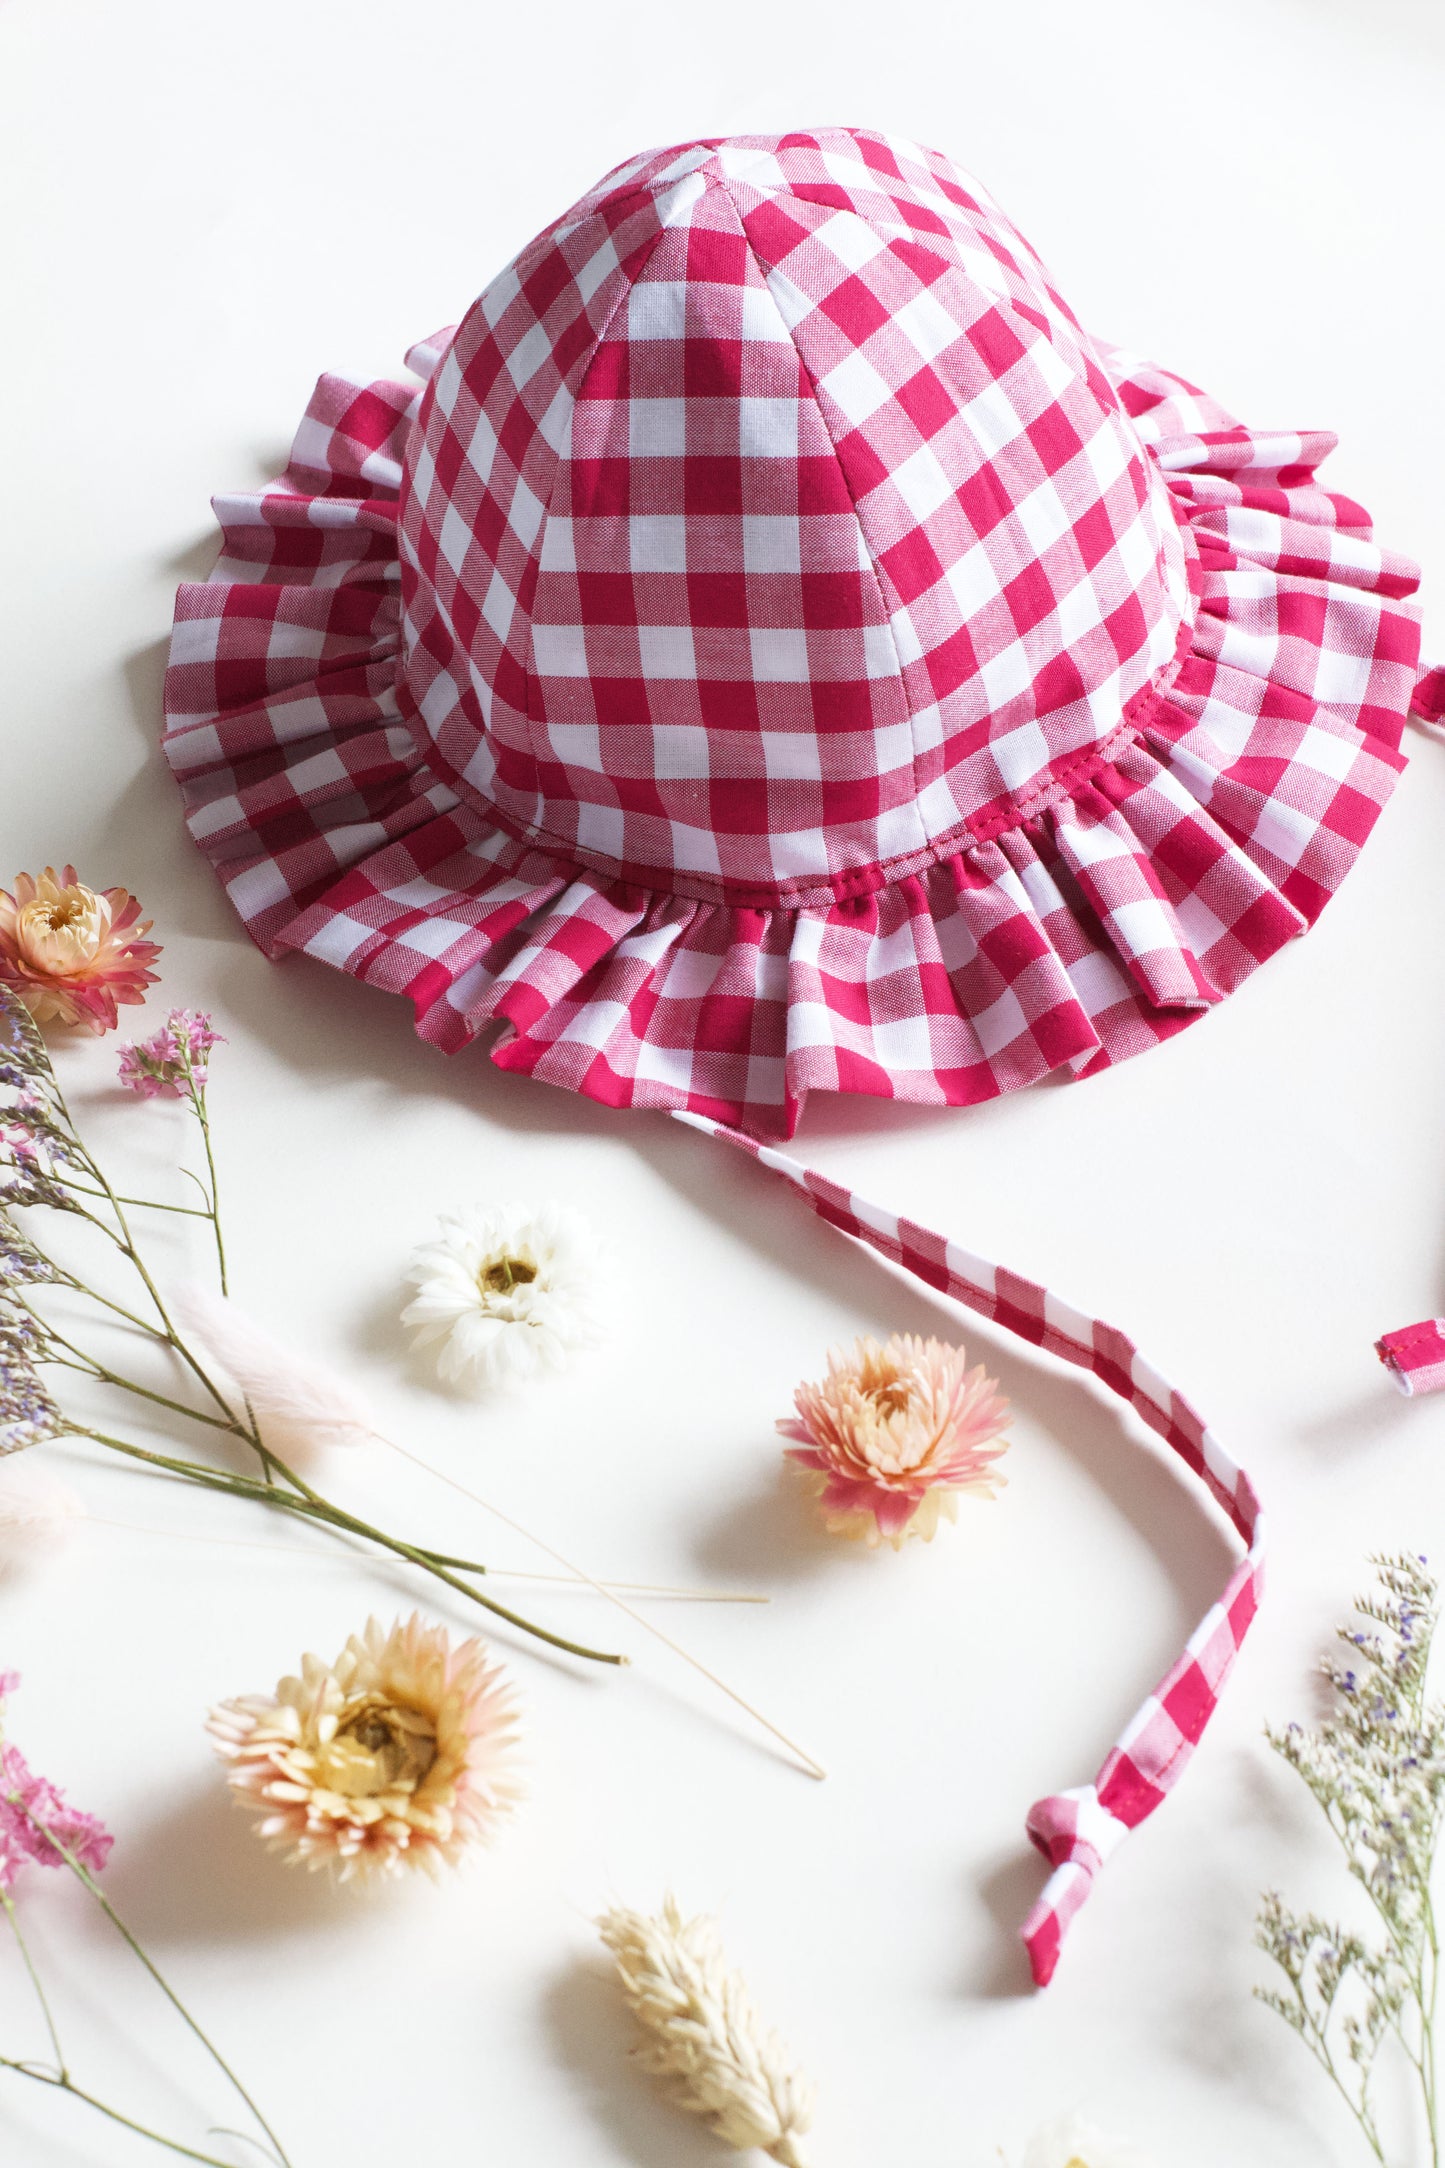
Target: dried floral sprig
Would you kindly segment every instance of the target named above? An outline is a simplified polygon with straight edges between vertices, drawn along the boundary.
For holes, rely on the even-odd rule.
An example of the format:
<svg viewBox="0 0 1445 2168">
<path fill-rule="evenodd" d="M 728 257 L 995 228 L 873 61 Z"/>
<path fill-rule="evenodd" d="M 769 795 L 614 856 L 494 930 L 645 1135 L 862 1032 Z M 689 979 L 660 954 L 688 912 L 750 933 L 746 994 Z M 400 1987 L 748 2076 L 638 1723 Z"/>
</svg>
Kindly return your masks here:
<svg viewBox="0 0 1445 2168">
<path fill-rule="evenodd" d="M 76 2083 L 64 2051 L 54 2011 L 22 1927 L 13 1891 L 29 1866 L 67 1870 L 92 1900 L 190 2030 L 247 2109 L 267 2142 L 258 2150 L 278 2168 L 291 2168 L 286 2153 L 254 2099 L 118 1914 L 97 1879 L 107 1862 L 114 1840 L 97 1817 L 71 1805 L 51 1781 L 36 1775 L 4 1731 L 5 1704 L 19 1682 L 14 1671 L 0 1673 L 0 1906 L 32 1987 L 49 2043 L 52 2061 L 0 2055 L 0 2070 L 9 2071 L 88 2106 L 109 2121 L 178 2156 L 214 2168 L 229 2168 L 218 2158 L 146 2126 Z"/>
<path fill-rule="evenodd" d="M 1428 1696 L 1428 1670 L 1439 1613 L 1439 1586 L 1423 1555 L 1374 1556 L 1379 1588 L 1354 1604 L 1361 1621 L 1336 1630 L 1347 1656 L 1327 1656 L 1321 1667 L 1332 1691 L 1330 1716 L 1315 1729 L 1293 1724 L 1267 1732 L 1270 1745 L 1309 1788 L 1341 1848 L 1350 1874 L 1370 1900 L 1384 1934 L 1373 1942 L 1313 1912 L 1295 1913 L 1272 1891 L 1262 1899 L 1255 1940 L 1283 1973 L 1285 1988 L 1254 1990 L 1298 2035 L 1350 2109 L 1376 2161 L 1386 2160 L 1374 2099 L 1379 2057 L 1389 2041 L 1397 2042 L 1418 2083 L 1433 2168 L 1442 2160 L 1435 2035 L 1442 1963 L 1433 1902 L 1433 1883 L 1445 1806 L 1445 1704 Z"/>
<path fill-rule="evenodd" d="M 968 1490 L 989 1498 L 1006 1480 L 993 1466 L 1006 1449 L 1007 1403 L 980 1365 L 969 1370 L 963 1348 L 896 1333 L 884 1345 L 869 1336 L 859 1338 L 851 1355 L 830 1351 L 826 1378 L 796 1388 L 797 1417 L 779 1421 L 778 1430 L 799 1443 L 785 1454 L 814 1479 L 828 1530 L 875 1545 L 886 1541 L 897 1550 L 910 1536 L 931 1540 L 942 1519 L 956 1519 L 958 1493 Z"/>
<path fill-rule="evenodd" d="M 187 1213 L 210 1223 L 224 1292 L 226 1261 L 203 1065 L 220 1036 L 199 1012 L 173 1011 L 166 1029 L 178 1093 L 200 1126 L 207 1175 L 198 1207 L 121 1195 L 85 1144 L 72 1118 L 44 1040 L 25 1006 L 12 990 L 0 983 L 0 1452 L 18 1450 L 62 1435 L 83 1436 L 132 1461 L 208 1490 L 242 1497 L 325 1527 L 402 1560 L 506 1622 L 570 1654 L 615 1666 L 626 1659 L 551 1630 L 478 1588 L 486 1566 L 443 1549 L 405 1541 L 330 1500 L 294 1470 L 240 1391 L 223 1385 L 205 1348 L 181 1329 L 149 1268 L 129 1214 L 135 1208 Z M 212 1440 L 227 1439 L 253 1458 L 254 1475 L 150 1447 L 65 1413 L 39 1369 L 51 1366 L 190 1419 Z M 203 1404 L 144 1385 L 37 1315 L 32 1302 L 47 1284 L 70 1291 L 94 1306 L 91 1313 L 120 1318 L 183 1366 Z M 17 1231 L 13 1210 L 36 1207 L 65 1213 L 93 1228 L 140 1281 L 141 1309 L 128 1307 L 60 1263 L 30 1229 Z"/>
<path fill-rule="evenodd" d="M 323 1495 L 307 1473 L 316 1447 L 380 1436 L 356 1394 L 308 1356 L 300 1356 L 225 1300 L 227 1269 L 208 1105 L 208 1059 L 221 1036 L 202 1012 L 176 1009 L 144 1048 L 146 1061 L 200 1125 L 206 1171 L 199 1207 L 119 1196 L 75 1129 L 44 1043 L 27 1012 L 0 988 L 0 1124 L 9 1116 L 27 1160 L 43 1153 L 49 1189 L 26 1191 L 26 1203 L 52 1204 L 90 1221 L 139 1275 L 150 1317 L 126 1308 L 57 1264 L 0 1209 L 0 1450 L 68 1431 L 193 1485 L 242 1497 L 326 1527 L 407 1563 L 505 1621 L 570 1654 L 617 1666 L 628 1660 L 542 1626 L 476 1586 L 488 1568 L 436 1547 L 401 1540 Z M 246 1475 L 168 1453 L 64 1417 L 36 1372 L 43 1361 L 188 1417 L 212 1439 L 227 1438 L 256 1458 L 260 1472 Z M 48 1340 L 28 1304 L 34 1290 L 48 1281 L 88 1298 L 156 1342 L 184 1366 L 208 1403 L 201 1407 L 143 1385 L 54 1329 Z M 165 1302 L 127 1217 L 131 1207 L 180 1211 L 210 1223 L 223 1299 L 195 1289 Z M 616 1585 L 595 1579 L 513 1519 L 392 1439 L 382 1441 L 502 1520 L 733 1699 L 820 1777 L 821 1765 L 661 1628 L 639 1614 Z M 0 1129 L 0 1196 L 10 1155 Z M 557 1235 L 563 1221 L 542 1214 L 536 1226 Z M 14 1346 L 2 1329 L 6 1319 L 15 1321 Z"/>
<path fill-rule="evenodd" d="M 380 1442 L 381 1435 L 360 1396 L 324 1366 L 288 1347 L 246 1315 L 235 1303 L 194 1283 L 179 1291 L 172 1306 L 180 1323 L 234 1385 L 271 1448 L 285 1459 L 303 1464 L 326 1448 Z"/>
<path fill-rule="evenodd" d="M 0 1458 L 0 1578 L 32 1562 L 38 1553 L 53 1550 L 63 1543 L 83 1515 L 83 1504 L 73 1487 L 48 1470 L 37 1455 L 16 1454 Z"/>
<path fill-rule="evenodd" d="M 17 875 L 13 893 L 0 888 L 0 982 L 12 989 L 37 1022 L 55 1022 L 99 1034 L 117 1026 L 117 1004 L 141 1003 L 156 974 L 149 968 L 162 951 L 146 938 L 152 922 L 140 922 L 140 905 L 121 887 L 98 892 L 82 883 L 69 864 L 58 874 L 49 866 L 41 876 Z"/>
<path fill-rule="evenodd" d="M 147 1039 L 122 1048 L 117 1072 L 122 1086 L 145 1098 L 164 1096 L 183 1099 L 204 1088 L 208 1080 L 208 1059 L 211 1049 L 225 1041 L 205 1012 L 178 1009 L 171 1011 L 165 1023 Z"/>
<path fill-rule="evenodd" d="M 721 2143 L 738 2152 L 758 2148 L 785 2168 L 807 2168 L 801 2141 L 812 2125 L 816 2092 L 776 2033 L 764 2027 L 741 1975 L 727 1968 L 716 1921 L 705 1914 L 686 1920 L 669 1892 L 658 1915 L 615 1906 L 597 1921 L 600 1937 L 613 1956 L 625 1997 L 645 2036 L 635 2053 L 642 2069 L 665 2082 L 676 2105 L 705 2119 Z"/>
</svg>

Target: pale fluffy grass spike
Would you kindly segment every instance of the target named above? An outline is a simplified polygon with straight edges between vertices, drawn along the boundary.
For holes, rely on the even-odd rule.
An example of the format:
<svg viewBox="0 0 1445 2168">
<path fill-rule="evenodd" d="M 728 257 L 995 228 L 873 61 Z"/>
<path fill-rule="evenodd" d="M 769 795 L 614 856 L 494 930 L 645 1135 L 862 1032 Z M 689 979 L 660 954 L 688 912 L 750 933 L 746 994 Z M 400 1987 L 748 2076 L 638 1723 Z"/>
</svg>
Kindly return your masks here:
<svg viewBox="0 0 1445 2168">
<path fill-rule="evenodd" d="M 83 1501 L 71 1486 L 32 1460 L 29 1454 L 14 1453 L 0 1458 L 0 1578 L 22 1571 L 46 1553 L 56 1550 L 70 1538 L 78 1521 L 84 1517 Z"/>
<path fill-rule="evenodd" d="M 201 1343 L 247 1401 L 265 1443 L 284 1462 L 333 1446 L 372 1443 L 380 1438 L 370 1412 L 360 1397 L 328 1368 L 288 1346 L 231 1301 L 197 1285 L 189 1285 L 175 1298 L 174 1309 L 183 1330 Z"/>
<path fill-rule="evenodd" d="M 715 2135 L 733 2151 L 761 2150 L 784 2168 L 808 2168 L 800 2142 L 813 2123 L 814 2087 L 798 2068 L 778 2035 L 764 2026 L 741 1975 L 727 1968 L 716 1921 L 705 1914 L 685 1921 L 671 1892 L 657 1916 L 615 1906 L 596 1922 L 603 1942 L 614 1957 L 625 1997 L 646 2036 L 636 2055 L 644 2070 L 667 2083 L 677 2106 L 707 2119 Z"/>
</svg>

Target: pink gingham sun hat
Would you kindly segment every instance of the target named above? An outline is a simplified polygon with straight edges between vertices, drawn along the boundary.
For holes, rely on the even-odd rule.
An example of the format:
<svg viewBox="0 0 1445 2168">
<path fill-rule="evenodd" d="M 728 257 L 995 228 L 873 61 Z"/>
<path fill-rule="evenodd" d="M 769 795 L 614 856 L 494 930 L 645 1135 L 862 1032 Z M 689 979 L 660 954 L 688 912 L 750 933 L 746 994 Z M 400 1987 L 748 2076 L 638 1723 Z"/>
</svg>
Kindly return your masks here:
<svg viewBox="0 0 1445 2168">
<path fill-rule="evenodd" d="M 1355 858 L 1395 780 L 1419 660 L 1413 566 L 1378 549 L 1363 511 L 1314 482 L 1330 436 L 1248 430 L 1187 382 L 1085 335 L 1030 249 L 981 188 L 934 152 L 865 131 L 694 142 L 629 160 L 520 253 L 452 331 L 411 351 L 419 385 L 321 380 L 280 483 L 218 502 L 225 550 L 211 578 L 179 593 L 164 739 L 194 834 L 267 953 L 304 952 L 412 999 L 420 1034 L 450 1052 L 497 1025 L 492 1059 L 611 1104 L 664 1108 L 751 1151 L 835 1226 L 1119 1395 L 1197 1477 L 1245 1546 L 1228 1586 L 1089 1782 L 1037 1802 L 1027 1827 L 1053 1869 L 1023 1932 L 1040 1983 L 1106 1857 L 1173 1789 L 1216 1703 L 1259 1599 L 1264 1525 L 1251 1484 L 1197 1414 L 1117 1329 L 810 1171 L 778 1149 L 811 1089 L 967 1105 L 1057 1072 L 1087 1075 L 1180 1030 L 1314 919 Z"/>
<path fill-rule="evenodd" d="M 194 833 L 267 953 L 301 950 L 412 999 L 421 1035 L 449 1052 L 500 1024 L 493 1060 L 610 1103 L 684 1109 L 785 1136 L 815 1088 L 965 1105 L 1056 1072 L 1087 1074 L 1181 1029 L 1311 922 L 1352 862 L 1394 780 L 1417 659 L 1413 566 L 1378 549 L 1362 511 L 1314 482 L 1328 435 L 1250 431 L 1182 380 L 1088 339 L 992 199 L 939 155 L 877 135 L 845 131 L 693 144 L 636 158 L 606 178 L 494 279 L 456 331 L 411 352 L 424 387 L 322 379 L 280 484 L 218 503 L 226 551 L 210 581 L 180 591 L 165 737 Z"/>
</svg>

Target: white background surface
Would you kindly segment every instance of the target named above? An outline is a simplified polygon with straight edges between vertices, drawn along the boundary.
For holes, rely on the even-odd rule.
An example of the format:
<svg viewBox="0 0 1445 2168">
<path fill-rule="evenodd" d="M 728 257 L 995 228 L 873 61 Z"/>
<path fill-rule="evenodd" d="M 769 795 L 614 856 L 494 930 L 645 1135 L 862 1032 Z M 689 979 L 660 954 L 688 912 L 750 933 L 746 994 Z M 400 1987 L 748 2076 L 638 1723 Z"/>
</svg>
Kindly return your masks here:
<svg viewBox="0 0 1445 2168">
<path fill-rule="evenodd" d="M 213 1089 L 242 1298 L 365 1382 L 388 1426 L 603 1571 L 764 1589 L 769 1609 L 668 1611 L 665 1619 L 832 1766 L 817 1787 L 589 1597 L 556 1597 L 548 1615 L 636 1651 L 629 1676 L 579 1675 L 510 1649 L 527 1705 L 533 1800 L 500 1849 L 460 1879 L 359 1900 L 281 1868 L 228 1809 L 199 1724 L 211 1699 L 260 1686 L 410 1592 L 358 1568 L 97 1528 L 0 1602 L 4 1658 L 25 1670 L 16 1736 L 116 1830 L 115 1897 L 264 2098 L 299 2168 L 483 2160 L 518 2168 L 701 2168 L 720 2154 L 636 2080 L 586 1918 L 609 1898 L 720 1909 L 734 1956 L 820 2081 L 819 2168 L 986 2168 L 1045 2117 L 1078 2103 L 1173 2168 L 1348 2168 L 1358 2143 L 1299 2050 L 1249 1998 L 1255 1894 L 1268 1881 L 1328 1910 L 1340 1886 L 1326 1840 L 1259 1742 L 1262 1721 L 1310 1710 L 1312 1661 L 1376 1545 L 1442 1546 L 1445 1406 L 1391 1395 L 1370 1342 L 1440 1305 L 1445 1269 L 1444 759 L 1426 745 L 1322 926 L 1182 1039 L 1103 1078 L 955 1116 L 816 1105 L 800 1139 L 815 1161 L 1124 1325 L 1240 1452 L 1275 1524 L 1271 1597 L 1206 1745 L 1173 1802 L 1112 1862 L 1045 1997 L 1031 1997 L 1013 1932 L 1041 1882 L 1021 1822 L 1036 1795 L 1083 1779 L 1224 1581 L 1231 1551 L 1194 1492 L 1090 1389 L 972 1330 L 1019 1409 L 1007 1494 L 929 1547 L 875 1557 L 820 1539 L 780 1473 L 773 1421 L 832 1339 L 957 1323 L 703 1139 L 421 1048 L 402 1006 L 304 960 L 274 970 L 250 949 L 187 837 L 153 742 L 172 586 L 210 563 L 207 494 L 273 473 L 320 368 L 395 371 L 410 340 L 457 316 L 505 258 L 614 162 L 647 143 L 843 120 L 921 137 L 978 171 L 1042 251 L 1084 322 L 1200 380 L 1253 422 L 1338 429 L 1331 480 L 1370 504 L 1385 540 L 1442 570 L 1445 28 L 1436 5 L 1303 0 L 965 6 L 944 0 L 755 9 L 294 0 L 0 0 L 5 462 L 0 876 L 62 859 L 140 893 L 166 946 L 159 1000 L 211 1005 L 230 1036 Z M 608 1235 L 615 1262 L 609 1344 L 564 1380 L 485 1409 L 446 1398 L 407 1360 L 395 1319 L 401 1261 L 443 1207 L 495 1195 L 570 1198 Z M 193 2135 L 230 2108 L 69 1892 L 47 1881 L 25 1900 L 85 2076 Z M 0 2091 L 0 2158 L 18 2168 L 121 2168 L 158 2155 L 11 2080 Z M 71 1457 L 94 1513 L 265 1544 L 299 1540 L 232 1506 Z M 519 1565 L 524 1547 L 383 1457 L 333 1471 L 345 1495 Z M 64 1056 L 100 1134 L 147 1180 L 183 1134 L 179 1109 L 117 1107 L 111 1042 Z M 5 2052 L 40 2051 L 16 1984 L 0 1974 Z"/>
</svg>

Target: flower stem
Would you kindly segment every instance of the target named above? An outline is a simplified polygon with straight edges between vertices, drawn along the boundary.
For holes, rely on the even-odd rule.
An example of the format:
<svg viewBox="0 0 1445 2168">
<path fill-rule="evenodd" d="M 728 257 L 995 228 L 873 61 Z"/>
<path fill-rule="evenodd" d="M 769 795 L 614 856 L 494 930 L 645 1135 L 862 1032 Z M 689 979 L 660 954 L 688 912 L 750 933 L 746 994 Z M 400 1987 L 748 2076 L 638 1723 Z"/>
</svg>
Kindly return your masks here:
<svg viewBox="0 0 1445 2168">
<path fill-rule="evenodd" d="M 385 1442 L 402 1457 L 492 1515 L 599 1594 L 713 1685 L 788 1750 L 816 1780 L 826 1779 L 826 1768 L 716 1673 L 612 1589 L 605 1586 L 502 1511 L 422 1457 L 388 1438 Z"/>
<path fill-rule="evenodd" d="M 27 2063 L 0 2055 L 0 2068 L 7 2069 L 61 2092 L 93 2109 L 111 2121 L 185 2159 L 205 2164 L 205 2168 L 233 2168 L 233 2164 L 185 2145 L 133 2119 L 79 2087 L 63 2072 L 53 2074 Z"/>
<path fill-rule="evenodd" d="M 204 1088 L 197 1086 L 192 1069 L 189 1048 L 184 1056 L 189 1101 L 200 1125 L 210 1187 L 210 1216 L 216 1245 L 221 1292 L 224 1296 L 229 1294 L 226 1255 L 220 1217 L 218 1180 L 213 1150 L 211 1132 L 206 1106 Z"/>
<path fill-rule="evenodd" d="M 196 1217 L 209 1218 L 210 1214 L 207 1207 L 191 1207 L 117 1193 L 120 1204 L 133 1208 L 159 1211 Z M 106 1201 L 105 1193 L 101 1190 L 69 1182 L 66 1186 L 71 1195 L 82 1195 L 92 1197 L 102 1202 Z"/>
<path fill-rule="evenodd" d="M 55 2059 L 56 2068 L 62 2080 L 68 2076 L 67 2065 L 50 2005 L 21 1928 L 15 1906 L 9 1892 L 0 1890 L 0 1900 L 40 2006 Z"/>
<path fill-rule="evenodd" d="M 438 1561 L 437 1555 L 388 1534 L 325 1500 L 305 1486 L 296 1494 L 282 1487 L 158 1453 L 93 1429 L 76 1426 L 74 1432 L 125 1456 L 159 1468 L 201 1487 L 238 1495 L 332 1527 L 394 1553 L 518 1629 L 570 1655 L 611 1666 L 625 1666 L 630 1661 L 625 1655 L 607 1652 L 573 1641 L 525 1618 L 476 1589 Z"/>
<path fill-rule="evenodd" d="M 34 1830 L 46 1840 L 101 1909 L 124 1942 L 226 2078 L 272 2146 L 282 2168 L 291 2168 L 283 2146 L 250 2093 L 128 1928 L 89 1869 L 22 1800 L 12 1799 Z"/>
<path fill-rule="evenodd" d="M 1440 2168 L 1440 2134 L 1438 2110 L 1435 2034 L 1440 1970 L 1440 1949 L 1431 1893 L 1427 1887 L 1424 1893 L 1423 1915 L 1428 1953 L 1428 1982 L 1421 1997 L 1420 2008 L 1422 2041 L 1421 2076 L 1430 2146 L 1430 2168 Z"/>
<path fill-rule="evenodd" d="M 89 1213 L 83 1215 L 110 1234 L 136 1271 L 151 1299 L 162 1327 L 160 1335 L 192 1370 L 201 1384 L 227 1417 L 234 1420 L 234 1412 L 198 1360 L 181 1340 L 157 1287 L 137 1247 L 121 1200 L 101 1167 L 80 1138 L 59 1083 L 52 1070 L 52 1081 L 58 1103 L 83 1162 L 98 1182 L 115 1217 L 119 1233 L 105 1227 L 105 1223 Z"/>
</svg>

